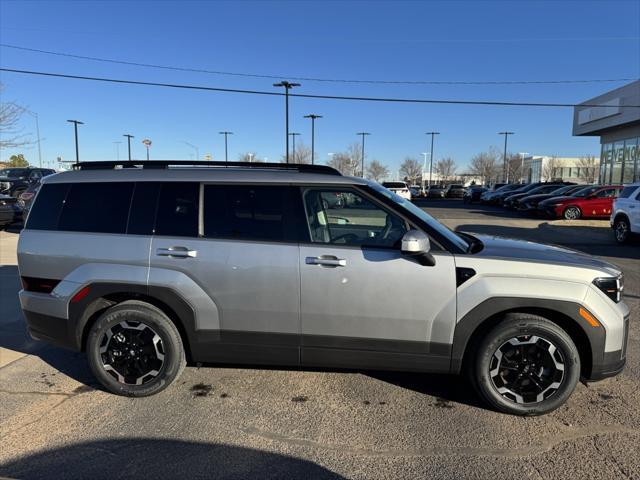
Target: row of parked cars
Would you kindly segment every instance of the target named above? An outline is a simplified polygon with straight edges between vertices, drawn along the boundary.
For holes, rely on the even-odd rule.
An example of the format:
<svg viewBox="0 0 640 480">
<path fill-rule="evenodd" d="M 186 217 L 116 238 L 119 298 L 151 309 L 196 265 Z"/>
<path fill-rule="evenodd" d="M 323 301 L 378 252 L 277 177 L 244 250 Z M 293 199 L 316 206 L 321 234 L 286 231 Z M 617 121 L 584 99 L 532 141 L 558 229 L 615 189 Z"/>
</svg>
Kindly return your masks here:
<svg viewBox="0 0 640 480">
<path fill-rule="evenodd" d="M 490 189 L 482 187 L 470 187 L 465 191 L 464 201 L 468 203 L 479 202 L 484 204 L 495 205 L 525 213 L 569 220 L 584 218 L 609 219 L 617 241 L 623 243 L 627 241 L 632 234 L 640 233 L 640 183 L 628 185 L 578 185 L 568 182 L 553 181 L 525 184 L 499 184 Z"/>
<path fill-rule="evenodd" d="M 3 228 L 14 223 L 20 222 L 26 213 L 40 185 L 40 181 L 43 177 L 55 173 L 55 170 L 46 168 L 22 167 L 13 167 L 9 168 L 0 169 L 0 228 Z"/>
<path fill-rule="evenodd" d="M 400 181 L 394 181 L 390 182 L 383 182 L 382 185 L 400 196 L 408 200 L 414 200 L 420 198 L 463 198 L 465 191 L 464 185 L 460 184 L 438 185 L 433 185 L 429 187 L 423 187 L 419 185 L 415 185 L 409 186 L 406 182 Z"/>
</svg>

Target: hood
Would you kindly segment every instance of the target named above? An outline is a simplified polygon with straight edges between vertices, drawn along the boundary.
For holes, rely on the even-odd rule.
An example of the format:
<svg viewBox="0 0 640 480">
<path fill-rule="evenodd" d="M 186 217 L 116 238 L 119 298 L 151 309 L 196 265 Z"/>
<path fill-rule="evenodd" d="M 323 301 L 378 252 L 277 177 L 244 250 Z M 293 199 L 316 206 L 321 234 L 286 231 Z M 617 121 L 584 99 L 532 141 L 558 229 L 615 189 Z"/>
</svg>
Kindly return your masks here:
<svg viewBox="0 0 640 480">
<path fill-rule="evenodd" d="M 599 270 L 609 275 L 616 276 L 620 274 L 621 270 L 612 264 L 585 253 L 559 246 L 537 243 L 524 240 L 473 233 L 472 235 L 478 239 L 484 244 L 484 248 L 473 256 L 499 258 L 508 260 L 552 264 L 557 264 Z"/>
<path fill-rule="evenodd" d="M 574 200 L 579 197 L 565 196 L 554 196 L 556 197 L 551 197 L 545 200 L 544 201 L 545 204 L 549 204 L 558 202 L 562 202 L 568 200 Z"/>
</svg>

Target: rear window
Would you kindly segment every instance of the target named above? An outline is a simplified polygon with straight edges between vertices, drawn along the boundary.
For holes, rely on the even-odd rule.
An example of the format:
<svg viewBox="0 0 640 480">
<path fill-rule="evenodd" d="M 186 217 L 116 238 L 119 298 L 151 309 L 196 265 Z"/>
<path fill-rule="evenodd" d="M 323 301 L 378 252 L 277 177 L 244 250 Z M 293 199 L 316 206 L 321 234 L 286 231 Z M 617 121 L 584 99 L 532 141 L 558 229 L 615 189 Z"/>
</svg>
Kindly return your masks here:
<svg viewBox="0 0 640 480">
<path fill-rule="evenodd" d="M 619 195 L 619 198 L 627 198 L 631 197 L 633 193 L 637 190 L 640 190 L 640 186 L 634 185 L 636 186 L 630 186 L 624 187 Z"/>
<path fill-rule="evenodd" d="M 125 234 L 134 184 L 130 182 L 106 182 L 104 183 L 80 183 L 72 184 L 66 198 L 58 224 L 58 230 L 67 231 L 108 233 Z"/>
</svg>

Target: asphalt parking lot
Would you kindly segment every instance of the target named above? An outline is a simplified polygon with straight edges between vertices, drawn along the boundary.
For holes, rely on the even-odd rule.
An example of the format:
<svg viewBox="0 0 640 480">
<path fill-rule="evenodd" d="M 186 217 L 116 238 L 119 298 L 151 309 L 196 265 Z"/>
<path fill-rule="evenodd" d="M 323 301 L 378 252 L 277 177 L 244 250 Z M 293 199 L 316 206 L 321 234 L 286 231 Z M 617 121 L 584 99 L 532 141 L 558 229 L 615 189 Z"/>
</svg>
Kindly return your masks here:
<svg viewBox="0 0 640 480">
<path fill-rule="evenodd" d="M 463 379 L 448 376 L 360 371 L 296 370 L 191 366 L 176 383 L 159 395 L 142 399 L 120 398 L 98 389 L 81 354 L 60 350 L 27 338 L 16 295 L 19 287 L 14 251 L 18 233 L 0 233 L 0 475 L 15 478 L 109 478 L 142 477 L 169 478 L 482 478 L 640 478 L 640 242 L 627 246 L 616 246 L 607 221 L 553 221 L 519 216 L 494 207 L 466 206 L 459 201 L 424 200 L 417 203 L 452 228 L 470 232 L 489 233 L 565 245 L 606 259 L 622 267 L 626 276 L 626 301 L 632 309 L 627 367 L 620 376 L 588 385 L 580 384 L 567 404 L 549 415 L 535 418 L 520 418 L 496 413 L 484 407 Z"/>
</svg>

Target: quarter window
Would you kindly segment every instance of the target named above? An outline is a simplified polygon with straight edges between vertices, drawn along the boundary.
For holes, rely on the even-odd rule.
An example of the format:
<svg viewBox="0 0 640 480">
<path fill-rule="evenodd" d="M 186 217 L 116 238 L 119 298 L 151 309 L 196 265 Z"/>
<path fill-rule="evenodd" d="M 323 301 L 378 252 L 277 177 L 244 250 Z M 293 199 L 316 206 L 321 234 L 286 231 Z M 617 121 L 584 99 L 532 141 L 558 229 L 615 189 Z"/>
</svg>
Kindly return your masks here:
<svg viewBox="0 0 640 480">
<path fill-rule="evenodd" d="M 27 229 L 42 230 L 56 230 L 61 211 L 68 191 L 70 186 L 69 184 L 46 184 L 41 187 L 34 204 L 30 210 L 26 226 Z"/>
<path fill-rule="evenodd" d="M 310 189 L 304 192 L 304 201 L 310 238 L 313 243 L 324 243 L 349 246 L 398 248 L 402 238 L 408 229 L 406 222 L 402 219 L 360 194 L 349 190 L 326 190 Z"/>
<path fill-rule="evenodd" d="M 125 234 L 133 187 L 133 183 L 110 182 L 108 183 L 82 183 L 72 184 L 64 204 L 57 229 L 64 231 L 114 233 Z"/>
</svg>

